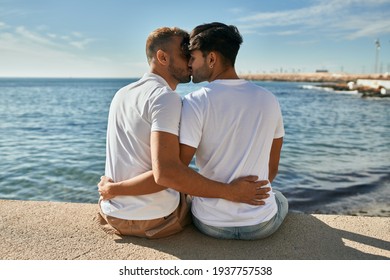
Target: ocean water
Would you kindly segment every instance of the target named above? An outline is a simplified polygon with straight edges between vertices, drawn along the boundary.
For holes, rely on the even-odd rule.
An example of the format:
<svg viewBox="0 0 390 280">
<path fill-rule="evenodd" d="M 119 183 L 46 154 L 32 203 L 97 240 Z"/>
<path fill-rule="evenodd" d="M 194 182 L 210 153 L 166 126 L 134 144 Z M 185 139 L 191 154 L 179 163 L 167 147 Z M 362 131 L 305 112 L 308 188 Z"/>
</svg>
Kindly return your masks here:
<svg viewBox="0 0 390 280">
<path fill-rule="evenodd" d="M 286 134 L 282 151 L 279 173 L 273 184 L 274 188 L 283 192 L 289 200 L 290 210 L 308 213 L 323 213 L 380 216 L 390 216 L 390 130 L 389 113 L 390 99 L 365 99 L 356 94 L 335 93 L 315 88 L 314 84 L 282 82 L 256 82 L 272 91 L 278 98 L 283 112 Z M 104 171 L 105 157 L 105 139 L 108 111 L 111 100 L 117 89 L 135 80 L 129 79 L 21 79 L 1 78 L 0 83 L 0 199 L 30 200 L 97 203 L 98 197 L 96 185 Z M 177 90 L 182 96 L 199 87 L 191 83 L 178 86 Z"/>
</svg>

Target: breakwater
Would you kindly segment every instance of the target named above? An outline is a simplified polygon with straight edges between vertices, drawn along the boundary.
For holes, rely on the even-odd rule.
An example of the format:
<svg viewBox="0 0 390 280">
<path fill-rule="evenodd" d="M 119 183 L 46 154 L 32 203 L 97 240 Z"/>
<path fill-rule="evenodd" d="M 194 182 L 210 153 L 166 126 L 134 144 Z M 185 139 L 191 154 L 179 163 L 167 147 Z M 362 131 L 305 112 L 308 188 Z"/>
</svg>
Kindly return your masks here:
<svg viewBox="0 0 390 280">
<path fill-rule="evenodd" d="M 256 74 L 246 74 L 240 75 L 241 78 L 256 81 L 270 81 L 301 82 L 319 83 L 319 87 L 331 89 L 338 91 L 354 92 L 360 93 L 362 97 L 390 97 L 390 76 L 387 74 L 356 74 L 334 73 L 324 73 L 278 73 Z"/>
</svg>

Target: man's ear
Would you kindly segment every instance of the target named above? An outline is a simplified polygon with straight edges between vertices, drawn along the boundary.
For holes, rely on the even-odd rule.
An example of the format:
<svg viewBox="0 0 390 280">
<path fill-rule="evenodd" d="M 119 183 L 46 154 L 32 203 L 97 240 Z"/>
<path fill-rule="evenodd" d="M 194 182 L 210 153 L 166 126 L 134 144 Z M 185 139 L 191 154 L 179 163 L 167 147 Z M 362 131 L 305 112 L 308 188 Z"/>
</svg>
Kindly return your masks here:
<svg viewBox="0 0 390 280">
<path fill-rule="evenodd" d="M 217 60 L 217 56 L 215 52 L 210 52 L 207 56 L 207 61 L 210 68 L 213 68 L 215 65 Z"/>
<path fill-rule="evenodd" d="M 163 65 L 167 65 L 169 60 L 168 58 L 168 54 L 162 50 L 158 50 L 156 54 L 157 59 L 159 63 Z"/>
</svg>

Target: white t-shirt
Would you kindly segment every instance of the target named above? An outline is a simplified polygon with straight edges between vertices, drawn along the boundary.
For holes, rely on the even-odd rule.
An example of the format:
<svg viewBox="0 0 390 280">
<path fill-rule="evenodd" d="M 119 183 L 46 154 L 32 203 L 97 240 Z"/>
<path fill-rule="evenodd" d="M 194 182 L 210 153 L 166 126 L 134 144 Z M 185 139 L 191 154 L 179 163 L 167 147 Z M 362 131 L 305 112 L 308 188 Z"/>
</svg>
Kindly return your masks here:
<svg viewBox="0 0 390 280">
<path fill-rule="evenodd" d="M 117 92 L 112 101 L 108 119 L 105 175 L 116 181 L 122 181 L 136 176 L 152 169 L 150 142 L 151 131 L 161 131 L 178 135 L 182 102 L 180 96 L 172 90 L 164 79 L 157 75 L 148 72 L 138 81 L 122 88 Z M 156 193 L 138 196 L 118 196 L 110 200 L 100 202 L 104 214 L 122 219 L 133 220 L 148 220 L 167 216 L 178 207 L 180 196 L 178 192 L 170 188 Z"/>
<path fill-rule="evenodd" d="M 200 174 L 210 179 L 222 182 L 229 182 L 236 178 L 248 175 L 257 175 L 261 181 L 268 179 L 269 163 L 270 152 L 273 140 L 284 136 L 283 121 L 279 104 L 275 96 L 270 92 L 263 88 L 245 80 L 216 80 L 204 87 L 184 97 L 182 112 L 180 132 L 180 143 L 197 148 L 196 155 L 196 164 L 199 169 Z M 192 205 L 192 212 L 199 220 L 208 225 L 222 227 L 255 225 L 271 219 L 277 213 L 277 207 L 274 195 L 271 191 L 271 196 L 265 200 L 266 204 L 262 206 L 254 206 L 247 204 L 233 202 L 221 199 L 194 197 Z"/>
</svg>

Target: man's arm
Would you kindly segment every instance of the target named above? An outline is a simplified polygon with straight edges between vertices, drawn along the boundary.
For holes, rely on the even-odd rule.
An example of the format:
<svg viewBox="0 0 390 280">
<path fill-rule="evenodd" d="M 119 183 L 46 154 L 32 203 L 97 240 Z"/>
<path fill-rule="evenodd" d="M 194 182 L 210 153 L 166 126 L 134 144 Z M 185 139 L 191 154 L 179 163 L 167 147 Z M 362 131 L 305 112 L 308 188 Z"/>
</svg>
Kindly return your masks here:
<svg viewBox="0 0 390 280">
<path fill-rule="evenodd" d="M 214 198 L 223 198 L 231 201 L 242 202 L 257 205 L 261 205 L 265 203 L 261 200 L 267 198 L 270 188 L 260 188 L 268 183 L 268 181 L 263 181 L 255 182 L 257 176 L 248 176 L 240 180 L 236 180 L 228 184 L 217 182 L 204 177 L 192 169 L 187 166 L 195 153 L 196 149 L 184 145 L 180 148 L 178 137 L 172 134 L 164 132 L 152 132 L 151 137 L 151 151 L 153 174 L 157 184 L 169 187 L 181 192 L 196 196 Z"/>
<path fill-rule="evenodd" d="M 103 199 L 106 200 L 111 199 L 116 196 L 122 195 L 129 196 L 144 195 L 158 192 L 167 188 L 157 184 L 156 183 L 152 171 L 148 171 L 144 173 L 130 179 L 123 181 L 118 182 L 114 182 L 111 178 L 104 176 L 101 177 L 101 180 L 98 184 L 98 190 Z"/>
<path fill-rule="evenodd" d="M 276 176 L 278 172 L 278 170 L 280 158 L 281 151 L 283 142 L 283 138 L 277 138 L 279 139 L 274 139 L 272 145 L 270 153 L 269 168 L 269 181 L 272 182 Z"/>
<path fill-rule="evenodd" d="M 99 192 L 104 199 L 110 199 L 119 195 L 137 195 L 148 194 L 160 191 L 167 187 L 160 186 L 164 184 L 169 187 L 181 192 L 196 196 L 219 198 L 256 205 L 261 205 L 265 203 L 261 200 L 267 198 L 270 188 L 260 188 L 268 183 L 268 181 L 263 181 L 255 182 L 258 176 L 249 176 L 237 179 L 228 184 L 221 183 L 207 179 L 188 167 L 196 151 L 195 148 L 185 145 L 180 145 L 179 149 L 178 137 L 172 134 L 163 132 L 152 132 L 151 142 L 152 152 L 153 171 L 149 171 L 131 179 L 115 183 L 107 177 L 103 176 L 99 184 Z M 155 172 L 157 176 L 153 176 Z"/>
</svg>

